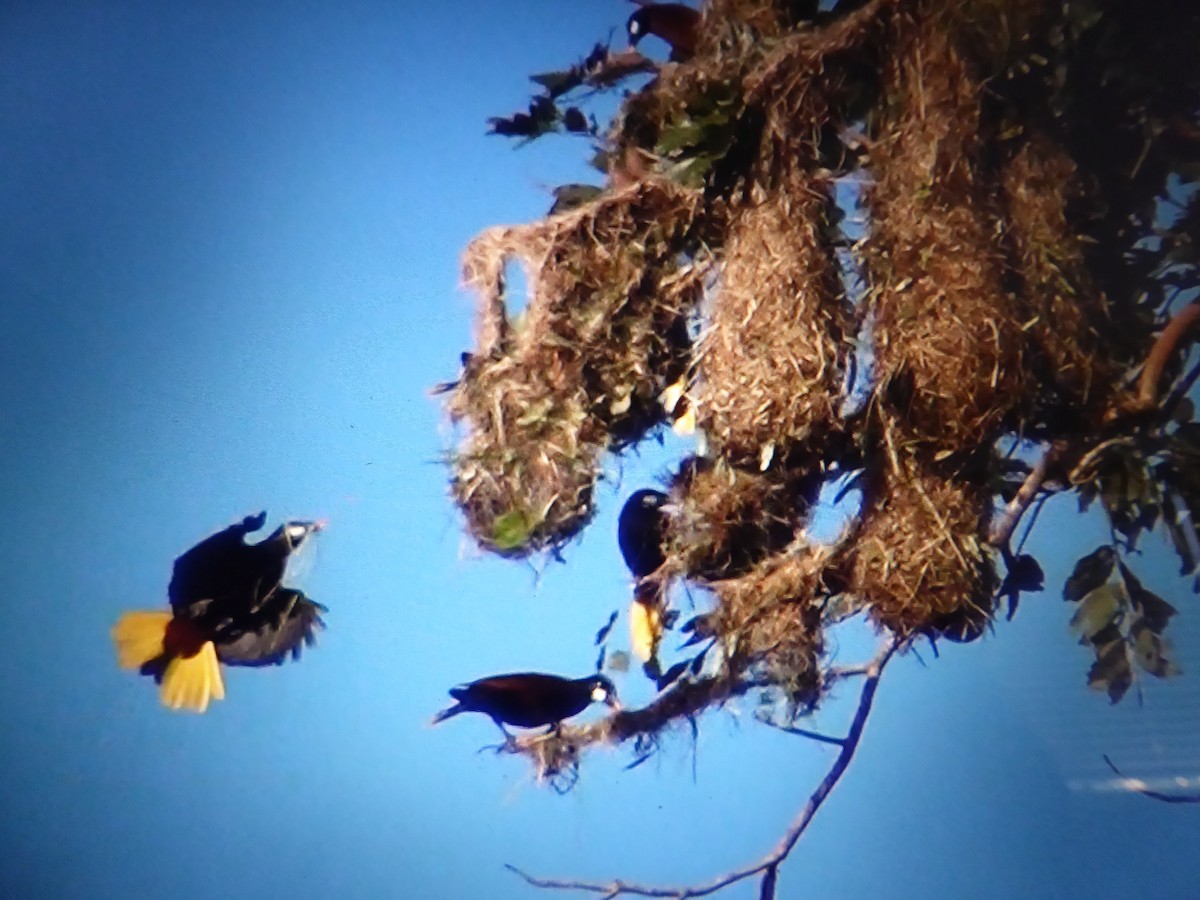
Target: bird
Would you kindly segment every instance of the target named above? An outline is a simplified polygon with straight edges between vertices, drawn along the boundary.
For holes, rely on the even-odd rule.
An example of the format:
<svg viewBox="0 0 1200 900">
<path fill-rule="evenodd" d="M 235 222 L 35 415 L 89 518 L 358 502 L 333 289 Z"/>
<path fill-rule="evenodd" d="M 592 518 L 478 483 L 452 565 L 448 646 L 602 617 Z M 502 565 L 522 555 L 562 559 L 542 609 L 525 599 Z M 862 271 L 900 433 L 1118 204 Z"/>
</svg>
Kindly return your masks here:
<svg viewBox="0 0 1200 900">
<path fill-rule="evenodd" d="M 629 624 L 631 648 L 636 656 L 645 663 L 653 663 L 663 631 L 665 599 L 661 582 L 650 579 L 666 562 L 664 547 L 669 519 L 665 509 L 668 500 L 667 495 L 652 489 L 642 489 L 633 493 L 624 504 L 618 519 L 618 542 L 623 559 L 635 579 L 634 596 L 629 608 Z"/>
<path fill-rule="evenodd" d="M 556 730 L 561 722 L 580 713 L 594 702 L 602 702 L 616 710 L 620 709 L 616 688 L 609 678 L 601 674 L 572 679 L 545 673 L 525 672 L 498 675 L 484 678 L 452 688 L 449 693 L 456 703 L 436 714 L 430 723 L 435 725 L 458 714 L 470 712 L 481 713 L 490 717 L 511 742 L 512 738 L 505 725 L 527 728 L 550 727 L 551 731 Z"/>
<path fill-rule="evenodd" d="M 212 700 L 224 699 L 225 693 L 220 665 L 262 666 L 282 663 L 289 656 L 298 659 L 302 646 L 314 644 L 316 630 L 323 627 L 324 606 L 307 598 L 302 592 L 282 585 L 288 559 L 310 536 L 324 529 L 324 522 L 288 521 L 259 543 L 246 544 L 246 536 L 264 527 L 266 512 L 250 516 L 202 540 L 175 560 L 168 590 L 169 610 L 140 610 L 123 613 L 112 630 L 119 666 L 154 678 L 160 685 L 160 701 L 171 709 L 204 712 Z"/>
<path fill-rule="evenodd" d="M 664 508 L 668 501 L 667 494 L 651 489 L 640 489 L 632 494 L 621 509 L 618 521 L 618 544 L 625 563 L 634 577 L 640 579 L 655 573 L 665 563 L 664 547 L 668 518 Z"/>
<path fill-rule="evenodd" d="M 629 17 L 626 27 L 630 45 L 634 48 L 645 35 L 651 34 L 665 41 L 671 46 L 670 60 L 674 62 L 685 61 L 695 54 L 700 37 L 702 17 L 700 11 L 679 3 L 640 3 L 640 8 Z"/>
</svg>

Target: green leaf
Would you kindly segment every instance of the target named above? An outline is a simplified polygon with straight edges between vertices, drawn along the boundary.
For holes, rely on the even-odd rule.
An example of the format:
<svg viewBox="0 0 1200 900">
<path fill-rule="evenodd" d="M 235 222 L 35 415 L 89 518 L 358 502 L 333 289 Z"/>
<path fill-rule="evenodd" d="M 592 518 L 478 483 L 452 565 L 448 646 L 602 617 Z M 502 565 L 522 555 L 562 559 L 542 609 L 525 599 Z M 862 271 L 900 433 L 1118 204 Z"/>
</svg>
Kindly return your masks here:
<svg viewBox="0 0 1200 900">
<path fill-rule="evenodd" d="M 1089 642 L 1096 635 L 1115 622 L 1121 613 L 1125 604 L 1124 592 L 1118 585 L 1105 584 L 1087 594 L 1082 600 L 1069 624 L 1071 631 L 1078 635 L 1083 642 Z"/>
<path fill-rule="evenodd" d="M 492 526 L 491 543 L 498 549 L 502 551 L 517 549 L 527 544 L 532 533 L 534 525 L 527 510 L 520 509 L 509 511 L 496 519 Z"/>
<path fill-rule="evenodd" d="M 1064 587 L 1063 596 L 1066 601 L 1078 601 L 1103 584 L 1111 577 L 1117 558 L 1115 550 L 1110 545 L 1105 545 L 1079 560 Z"/>
<path fill-rule="evenodd" d="M 686 117 L 680 122 L 667 127 L 661 134 L 655 146 L 654 151 L 658 156 L 668 156 L 684 149 L 696 146 L 700 141 L 704 131 L 701 126 Z"/>
</svg>

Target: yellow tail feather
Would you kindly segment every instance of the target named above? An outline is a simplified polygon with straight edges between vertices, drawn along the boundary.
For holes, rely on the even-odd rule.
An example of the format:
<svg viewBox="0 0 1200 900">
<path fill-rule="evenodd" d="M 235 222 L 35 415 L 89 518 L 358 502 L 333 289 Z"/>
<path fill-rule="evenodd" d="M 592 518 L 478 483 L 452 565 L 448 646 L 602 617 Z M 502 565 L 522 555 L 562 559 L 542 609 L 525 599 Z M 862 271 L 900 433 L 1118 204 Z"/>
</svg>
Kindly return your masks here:
<svg viewBox="0 0 1200 900">
<path fill-rule="evenodd" d="M 178 657 L 171 660 L 166 667 L 161 684 L 160 697 L 164 705 L 174 710 L 186 710 L 202 713 L 206 710 L 211 700 L 222 700 L 225 696 L 221 672 L 214 645 L 210 642 L 205 642 L 197 654 L 191 657 Z"/>
<path fill-rule="evenodd" d="M 166 611 L 134 611 L 123 614 L 111 631 L 118 655 L 118 665 L 123 669 L 136 669 L 164 653 L 164 640 L 167 628 L 172 618 L 171 613 Z"/>
<path fill-rule="evenodd" d="M 634 600 L 629 607 L 629 620 L 631 643 L 631 648 L 638 659 L 644 662 L 648 661 L 654 657 L 662 634 L 662 612 L 657 606 L 653 606 Z"/>
</svg>

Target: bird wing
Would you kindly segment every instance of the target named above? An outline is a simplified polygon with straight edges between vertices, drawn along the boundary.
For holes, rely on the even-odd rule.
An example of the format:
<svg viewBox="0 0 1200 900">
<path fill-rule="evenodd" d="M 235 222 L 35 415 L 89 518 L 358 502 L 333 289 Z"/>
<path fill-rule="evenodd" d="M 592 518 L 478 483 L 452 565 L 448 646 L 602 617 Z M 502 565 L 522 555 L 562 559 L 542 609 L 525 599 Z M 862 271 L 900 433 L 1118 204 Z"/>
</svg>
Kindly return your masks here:
<svg viewBox="0 0 1200 900">
<path fill-rule="evenodd" d="M 168 590 L 169 600 L 173 611 L 178 615 L 186 615 L 193 604 L 227 593 L 231 588 L 237 575 L 246 565 L 248 548 L 244 540 L 245 531 L 242 526 L 234 525 L 210 536 L 189 549 L 175 560 Z"/>
<path fill-rule="evenodd" d="M 218 658 L 228 665 L 261 666 L 283 663 L 289 655 L 294 659 L 299 658 L 303 646 L 315 644 L 315 632 L 325 626 L 320 614 L 327 611 L 324 606 L 308 599 L 302 592 L 289 588 L 279 587 L 251 611 L 233 617 L 221 630 L 215 640 Z"/>
</svg>

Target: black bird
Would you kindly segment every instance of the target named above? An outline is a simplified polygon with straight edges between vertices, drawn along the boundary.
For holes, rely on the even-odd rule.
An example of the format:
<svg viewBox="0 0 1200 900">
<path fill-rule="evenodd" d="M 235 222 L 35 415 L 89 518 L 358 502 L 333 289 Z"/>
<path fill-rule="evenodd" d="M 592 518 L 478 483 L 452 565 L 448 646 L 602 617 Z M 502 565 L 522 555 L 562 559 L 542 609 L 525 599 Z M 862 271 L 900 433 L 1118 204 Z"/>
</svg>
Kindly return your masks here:
<svg viewBox="0 0 1200 900">
<path fill-rule="evenodd" d="M 618 541 L 621 553 L 628 568 L 635 578 L 641 579 L 656 572 L 665 562 L 664 546 L 668 519 L 664 509 L 668 499 L 662 492 L 650 489 L 641 489 L 631 495 L 620 512 L 618 524 Z"/>
<path fill-rule="evenodd" d="M 627 22 L 627 33 L 632 48 L 647 34 L 655 35 L 671 46 L 670 60 L 677 62 L 687 60 L 695 54 L 701 31 L 702 17 L 699 11 L 683 4 L 675 3 L 643 3 L 640 8 L 630 16 Z"/>
<path fill-rule="evenodd" d="M 203 712 L 211 700 L 225 698 L 220 664 L 258 666 L 282 663 L 288 657 L 297 658 L 303 646 L 313 644 L 325 607 L 308 599 L 302 592 L 281 585 L 289 555 L 324 526 L 322 522 L 288 521 L 260 543 L 246 544 L 245 536 L 263 527 L 265 512 L 247 518 L 201 541 L 176 559 L 168 591 L 171 611 L 147 610 L 124 613 L 111 632 L 117 647 L 119 665 L 153 677 L 161 686 L 160 697 L 167 707 Z"/>
<path fill-rule="evenodd" d="M 654 665 L 658 646 L 663 631 L 665 599 L 661 582 L 647 579 L 661 568 L 665 561 L 664 547 L 668 518 L 664 508 L 668 500 L 666 495 L 656 490 L 642 489 L 631 495 L 621 510 L 618 523 L 618 542 L 624 561 L 636 580 L 633 599 L 629 608 L 629 619 L 631 647 L 636 656 L 644 662 Z"/>
<path fill-rule="evenodd" d="M 489 716 L 510 740 L 511 736 L 505 728 L 505 724 L 526 728 L 549 726 L 554 729 L 563 720 L 577 715 L 594 702 L 602 702 L 615 709 L 620 709 L 615 686 L 605 675 L 597 674 L 577 679 L 569 679 L 546 673 L 514 673 L 488 677 L 452 688 L 448 693 L 458 702 L 433 716 L 431 724 L 437 724 L 460 713 L 475 712 Z"/>
</svg>

